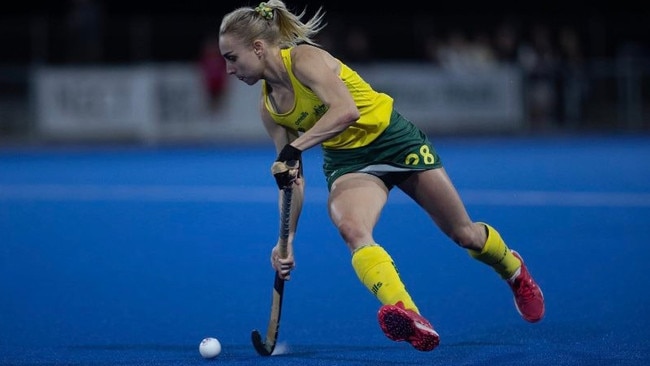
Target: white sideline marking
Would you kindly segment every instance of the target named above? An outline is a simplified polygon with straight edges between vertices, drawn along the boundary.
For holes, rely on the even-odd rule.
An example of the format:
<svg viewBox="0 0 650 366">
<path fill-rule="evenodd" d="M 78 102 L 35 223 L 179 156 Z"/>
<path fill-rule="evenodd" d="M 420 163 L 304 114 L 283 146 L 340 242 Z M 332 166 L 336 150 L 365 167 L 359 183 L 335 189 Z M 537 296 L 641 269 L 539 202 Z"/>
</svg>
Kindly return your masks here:
<svg viewBox="0 0 650 366">
<path fill-rule="evenodd" d="M 74 185 L 60 184 L 34 184 L 30 185 L 8 184 L 0 184 L 0 201 L 129 201 L 170 202 L 277 203 L 277 191 L 276 187 L 235 186 L 143 185 L 111 185 L 89 184 Z M 459 192 L 466 205 L 512 206 L 625 207 L 650 207 L 650 193 L 553 191 L 484 190 L 460 189 Z M 306 203 L 318 202 L 323 204 L 327 199 L 327 189 L 319 187 L 307 187 Z M 391 193 L 390 203 L 411 203 L 410 199 L 400 191 L 396 189 Z"/>
</svg>

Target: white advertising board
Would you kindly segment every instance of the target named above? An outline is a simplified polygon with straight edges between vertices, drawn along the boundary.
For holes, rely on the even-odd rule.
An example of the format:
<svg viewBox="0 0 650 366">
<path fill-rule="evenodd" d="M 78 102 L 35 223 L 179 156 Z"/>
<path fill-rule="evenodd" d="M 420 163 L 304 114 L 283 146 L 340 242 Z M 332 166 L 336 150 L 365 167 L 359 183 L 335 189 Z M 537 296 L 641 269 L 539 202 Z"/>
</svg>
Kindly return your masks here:
<svg viewBox="0 0 650 366">
<path fill-rule="evenodd" d="M 200 141 L 241 143 L 269 141 L 261 124 L 258 112 L 260 84 L 249 86 L 231 77 L 225 94 L 216 109 L 211 106 L 203 86 L 200 72 L 196 65 L 182 63 L 162 65 L 76 68 L 68 67 L 48 67 L 35 69 L 32 82 L 38 134 L 44 138 L 80 140 L 87 139 L 133 139 L 148 142 L 181 141 Z M 462 133 L 467 132 L 490 132 L 522 129 L 524 118 L 521 75 L 518 70 L 502 67 L 479 73 L 450 73 L 426 64 L 378 64 L 356 67 L 357 71 L 378 90 L 387 92 L 394 97 L 396 108 L 406 117 L 428 132 Z"/>
<path fill-rule="evenodd" d="M 386 92 L 394 97 L 396 109 L 409 119 L 427 131 L 442 132 L 490 132 L 523 129 L 524 114 L 523 95 L 523 78 L 519 69 L 502 66 L 483 70 L 460 72 L 452 72 L 425 64 L 381 64 L 356 68 L 376 90 Z"/>
</svg>

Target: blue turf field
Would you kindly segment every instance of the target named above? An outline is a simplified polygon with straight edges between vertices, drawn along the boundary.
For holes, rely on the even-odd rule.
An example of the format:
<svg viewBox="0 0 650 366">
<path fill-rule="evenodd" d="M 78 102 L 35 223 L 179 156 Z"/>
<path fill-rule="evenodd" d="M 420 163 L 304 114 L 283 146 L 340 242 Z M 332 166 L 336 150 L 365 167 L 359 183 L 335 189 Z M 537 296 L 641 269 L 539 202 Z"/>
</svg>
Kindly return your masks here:
<svg viewBox="0 0 650 366">
<path fill-rule="evenodd" d="M 269 170 L 274 154 L 271 148 L 235 149 L 205 147 L 147 148 L 121 147 L 0 148 L 0 365 L 578 365 L 646 365 L 650 360 L 650 265 L 650 137 L 617 137 L 473 138 L 445 138 L 433 140 L 473 219 L 489 222 L 500 231 L 508 244 L 522 254 L 546 295 L 547 317 L 538 324 L 527 324 L 516 314 L 509 289 L 490 269 L 473 260 L 438 231 L 418 207 L 394 190 L 375 233 L 378 241 L 390 251 L 418 305 L 441 335 L 441 346 L 431 353 L 419 353 L 406 344 L 390 342 L 381 332 L 375 318 L 379 304 L 354 276 L 348 252 L 330 223 L 326 210 L 326 193 L 318 148 L 306 153 L 307 196 L 296 244 L 297 268 L 287 285 L 278 348 L 285 353 L 264 359 L 256 354 L 249 341 L 251 329 L 267 330 L 273 274 L 267 259 L 278 230 L 276 192 Z M 220 338 L 224 352 L 212 362 L 201 359 L 198 352 L 199 341 L 208 335 Z"/>
</svg>

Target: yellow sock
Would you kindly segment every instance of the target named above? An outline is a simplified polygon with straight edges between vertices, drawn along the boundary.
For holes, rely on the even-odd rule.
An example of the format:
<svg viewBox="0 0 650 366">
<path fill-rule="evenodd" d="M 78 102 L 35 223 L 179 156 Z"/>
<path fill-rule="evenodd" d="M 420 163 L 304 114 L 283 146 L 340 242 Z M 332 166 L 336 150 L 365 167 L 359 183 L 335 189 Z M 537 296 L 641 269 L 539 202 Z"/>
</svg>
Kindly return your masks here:
<svg viewBox="0 0 650 366">
<path fill-rule="evenodd" d="M 399 276 L 398 270 L 389 254 L 380 246 L 376 244 L 364 246 L 354 251 L 352 258 L 352 265 L 359 279 L 377 298 L 383 305 L 396 303 L 402 301 L 406 309 L 411 309 L 419 313 L 418 309 L 406 289 Z"/>
<path fill-rule="evenodd" d="M 509 279 L 514 275 L 517 269 L 521 266 L 521 262 L 514 256 L 508 248 L 498 232 L 488 224 L 482 223 L 487 228 L 488 234 L 486 242 L 483 249 L 480 252 L 475 250 L 468 250 L 469 254 L 474 258 L 490 266 L 504 279 Z"/>
</svg>

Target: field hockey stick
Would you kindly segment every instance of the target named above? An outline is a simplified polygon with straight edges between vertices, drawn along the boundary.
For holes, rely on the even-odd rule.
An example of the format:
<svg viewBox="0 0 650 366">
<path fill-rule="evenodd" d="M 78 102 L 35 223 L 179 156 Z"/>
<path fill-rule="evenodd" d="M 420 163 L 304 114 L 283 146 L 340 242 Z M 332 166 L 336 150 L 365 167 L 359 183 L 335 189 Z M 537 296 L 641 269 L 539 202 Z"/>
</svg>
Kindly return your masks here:
<svg viewBox="0 0 650 366">
<path fill-rule="evenodd" d="M 270 356 L 274 351 L 279 333 L 282 304 L 285 280 L 281 278 L 279 272 L 276 271 L 275 275 L 272 299 L 272 303 L 270 317 L 267 329 L 266 337 L 263 341 L 259 330 L 253 330 L 251 336 L 252 342 L 255 349 L 261 356 Z M 289 228 L 292 193 L 292 188 L 284 188 L 280 219 L 280 229 L 279 252 L 281 257 L 286 258 L 287 254 L 287 244 L 289 233 Z"/>
</svg>

